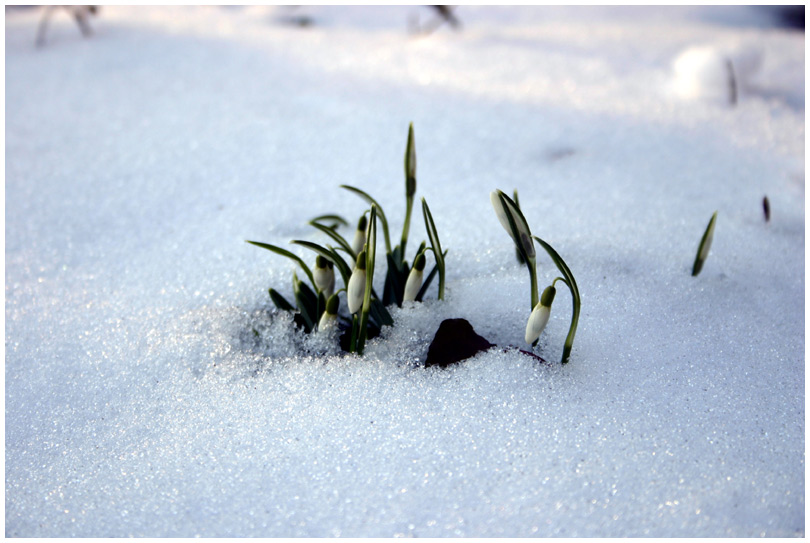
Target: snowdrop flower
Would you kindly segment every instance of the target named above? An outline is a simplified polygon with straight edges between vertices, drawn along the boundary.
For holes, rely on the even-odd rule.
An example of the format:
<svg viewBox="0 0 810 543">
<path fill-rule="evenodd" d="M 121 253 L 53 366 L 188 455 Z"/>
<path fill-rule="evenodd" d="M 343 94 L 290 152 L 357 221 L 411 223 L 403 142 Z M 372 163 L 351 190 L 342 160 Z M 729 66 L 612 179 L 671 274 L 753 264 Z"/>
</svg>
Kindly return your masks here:
<svg viewBox="0 0 810 543">
<path fill-rule="evenodd" d="M 339 306 L 339 299 L 338 294 L 333 294 L 328 298 L 325 310 L 320 319 L 318 326 L 318 331 L 325 331 L 331 329 L 336 325 Z"/>
<path fill-rule="evenodd" d="M 548 322 L 550 315 L 551 306 L 556 293 L 556 288 L 552 285 L 545 289 L 538 304 L 534 308 L 528 320 L 525 335 L 525 342 L 531 344 L 537 340 Z"/>
<path fill-rule="evenodd" d="M 315 285 L 317 289 L 323 292 L 325 297 L 329 298 L 333 293 L 335 284 L 334 263 L 320 255 L 316 256 L 316 263 L 313 275 Z"/>
<path fill-rule="evenodd" d="M 366 251 L 361 251 L 357 258 L 355 267 L 350 277 L 347 289 L 347 303 L 350 314 L 354 314 L 362 308 L 365 294 L 366 280 Z"/>
<path fill-rule="evenodd" d="M 364 214 L 360 219 L 357 226 L 354 237 L 351 247 L 355 254 L 359 254 L 363 249 L 366 242 L 366 238 L 367 218 Z"/>
<path fill-rule="evenodd" d="M 413 267 L 410 271 L 405 287 L 403 301 L 414 301 L 421 287 L 423 278 L 423 272 L 426 262 L 424 253 L 420 253 L 416 258 L 414 262 Z"/>
<path fill-rule="evenodd" d="M 522 214 L 512 201 L 500 190 L 491 192 L 490 198 L 497 217 L 499 221 L 506 231 L 517 245 L 522 248 L 529 260 L 533 259 L 536 253 L 532 239 L 531 232 Z M 516 230 L 515 232 L 509 219 L 511 218 Z"/>
</svg>

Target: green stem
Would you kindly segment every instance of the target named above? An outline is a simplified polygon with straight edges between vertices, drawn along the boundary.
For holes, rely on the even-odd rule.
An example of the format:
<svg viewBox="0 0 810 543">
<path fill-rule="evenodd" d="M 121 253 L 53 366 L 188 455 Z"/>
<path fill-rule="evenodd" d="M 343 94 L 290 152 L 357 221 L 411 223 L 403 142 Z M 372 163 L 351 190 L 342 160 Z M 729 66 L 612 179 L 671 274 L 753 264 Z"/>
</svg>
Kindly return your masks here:
<svg viewBox="0 0 810 543">
<path fill-rule="evenodd" d="M 400 245 L 401 251 L 401 261 L 405 261 L 405 254 L 406 246 L 409 234 L 409 230 L 413 203 L 413 197 L 406 197 L 406 213 L 404 221 L 403 228 Z"/>
<path fill-rule="evenodd" d="M 349 349 L 349 352 L 357 352 L 358 329 L 359 321 L 356 314 L 352 316 L 352 330 Z"/>
<path fill-rule="evenodd" d="M 576 284 L 573 288 L 567 281 L 565 281 L 572 293 L 573 305 L 571 324 L 564 346 L 562 358 L 562 363 L 567 363 L 569 359 L 572 348 L 580 311 L 580 303 L 578 291 L 575 298 L 574 295 Z"/>
<path fill-rule="evenodd" d="M 531 310 L 534 310 L 535 306 L 539 303 L 538 284 L 536 265 L 536 258 L 532 258 L 527 261 L 527 266 L 529 270 L 530 276 L 531 302 Z"/>
</svg>

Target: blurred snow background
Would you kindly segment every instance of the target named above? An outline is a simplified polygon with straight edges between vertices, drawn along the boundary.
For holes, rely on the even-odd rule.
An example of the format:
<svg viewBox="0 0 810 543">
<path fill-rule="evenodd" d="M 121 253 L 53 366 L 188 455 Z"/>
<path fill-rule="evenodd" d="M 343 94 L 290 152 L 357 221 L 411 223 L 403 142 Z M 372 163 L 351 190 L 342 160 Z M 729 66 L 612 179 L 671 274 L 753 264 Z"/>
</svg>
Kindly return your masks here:
<svg viewBox="0 0 810 543">
<path fill-rule="evenodd" d="M 464 7 L 455 12 L 464 26 L 415 37 L 407 30 L 436 16 L 426 7 L 103 7 L 87 40 L 65 13 L 54 15 L 44 48 L 34 48 L 38 11 L 6 10 L 6 138 L 5 443 L 7 536 L 792 536 L 805 534 L 804 285 L 804 34 L 774 27 L 774 14 L 755 7 L 607 8 Z M 303 337 L 269 303 L 267 287 L 290 293 L 290 261 L 243 243 L 246 238 L 282 245 L 298 237 L 324 243 L 305 222 L 317 214 L 336 211 L 356 221 L 365 206 L 337 185 L 358 185 L 380 200 L 394 226 L 404 215 L 402 157 L 410 121 L 416 131 L 418 194 L 427 198 L 448 256 L 447 301 L 438 304 L 433 286 L 425 304 L 393 311 L 397 326 L 370 343 L 365 358 L 341 355 L 328 342 Z M 561 288 L 537 352 L 552 364 L 544 366 L 518 352 L 529 312 L 528 277 L 488 203 L 490 190 L 518 191 L 532 230 L 555 246 L 577 277 L 584 304 L 570 365 L 558 365 L 570 314 L 570 296 Z M 419 367 L 441 319 L 466 317 L 480 334 L 500 347 L 447 370 Z M 697 244 L 714 210 L 719 211 L 713 248 L 700 277 L 689 276 Z M 726 58 L 736 66 L 737 105 L 728 105 Z M 549 260 L 540 256 L 540 288 L 556 276 Z M 418 214 L 411 228 L 411 250 L 426 236 Z M 773 219 L 765 223 L 760 202 L 768 195 Z"/>
</svg>

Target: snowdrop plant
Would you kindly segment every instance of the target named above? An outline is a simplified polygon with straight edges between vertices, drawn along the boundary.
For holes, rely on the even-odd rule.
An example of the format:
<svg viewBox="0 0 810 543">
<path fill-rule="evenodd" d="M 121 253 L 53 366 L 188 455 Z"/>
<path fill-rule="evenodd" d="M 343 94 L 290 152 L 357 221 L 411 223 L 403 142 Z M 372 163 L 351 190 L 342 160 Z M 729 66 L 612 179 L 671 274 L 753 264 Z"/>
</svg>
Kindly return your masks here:
<svg viewBox="0 0 810 543">
<path fill-rule="evenodd" d="M 351 244 L 338 231 L 339 226 L 349 226 L 348 222 L 337 214 L 320 215 L 309 222 L 315 229 L 329 237 L 334 245 L 322 245 L 304 240 L 295 240 L 291 242 L 316 253 L 314 273 L 300 257 L 275 245 L 253 241 L 247 242 L 293 260 L 304 271 L 312 287 L 294 277 L 293 286 L 295 306 L 275 290 L 269 289 L 271 300 L 280 310 L 291 311 L 298 309 L 294 320 L 308 332 L 337 326 L 345 332 L 340 341 L 345 350 L 362 354 L 366 341 L 378 334 L 382 326 L 394 324 L 386 306 L 393 304 L 401 305 L 403 301 L 421 301 L 435 276 L 439 277 L 438 298 L 444 299 L 445 267 L 444 258 L 447 252 L 442 250 L 437 230 L 427 202 L 422 197 L 422 210 L 429 246 L 423 241 L 416 251 L 414 258 L 414 267 L 410 267 L 405 256 L 416 189 L 416 156 L 413 128 L 410 124 L 404 160 L 406 212 L 399 244 L 392 248 L 387 217 L 378 201 L 360 189 L 347 185 L 341 187 L 359 196 L 371 206 L 359 218 Z M 387 268 L 382 297 L 378 296 L 373 287 L 376 258 L 378 220 L 383 232 Z M 342 291 L 345 295 L 349 316 L 341 316 L 339 312 L 339 295 Z M 433 254 L 435 263 L 431 271 L 424 277 L 427 251 Z M 335 268 L 341 276 L 344 287 L 335 292 Z M 345 253 L 346 259 L 339 253 Z"/>
<path fill-rule="evenodd" d="M 530 279 L 530 288 L 532 311 L 528 320 L 524 340 L 534 346 L 548 322 L 552 303 L 556 293 L 555 285 L 558 280 L 568 286 L 571 293 L 573 306 L 571 322 L 568 335 L 565 342 L 561 362 L 565 365 L 569 360 L 578 323 L 581 301 L 576 281 L 568 266 L 554 249 L 546 242 L 540 238 L 531 234 L 530 228 L 517 203 L 500 190 L 496 190 L 489 195 L 498 220 L 512 239 L 520 256 L 529 269 Z M 549 255 L 563 277 L 556 277 L 551 285 L 544 290 L 542 297 L 538 297 L 536 258 L 536 253 L 533 241 L 537 242 Z"/>
</svg>

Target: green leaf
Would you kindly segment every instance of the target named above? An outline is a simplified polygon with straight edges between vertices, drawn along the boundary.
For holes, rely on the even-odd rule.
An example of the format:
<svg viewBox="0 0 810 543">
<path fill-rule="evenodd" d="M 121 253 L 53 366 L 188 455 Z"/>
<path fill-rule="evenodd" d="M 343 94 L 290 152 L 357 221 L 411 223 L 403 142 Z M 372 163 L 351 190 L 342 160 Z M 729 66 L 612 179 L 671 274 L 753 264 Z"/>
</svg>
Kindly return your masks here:
<svg viewBox="0 0 810 543">
<path fill-rule="evenodd" d="M 697 276 L 700 272 L 707 257 L 712 242 L 717 215 L 717 211 L 715 211 L 712 216 L 702 237 L 700 242 L 693 266 L 692 276 Z"/>
<path fill-rule="evenodd" d="M 427 233 L 438 268 L 439 278 L 439 288 L 438 299 L 443 300 L 444 296 L 445 272 L 444 253 L 442 253 L 439 237 L 430 211 L 425 198 L 422 198 L 422 206 L 424 219 Z"/>
<path fill-rule="evenodd" d="M 350 255 L 353 262 L 357 256 L 352 249 L 351 245 L 345 240 L 345 238 L 332 229 L 320 224 L 315 223 L 311 225 L 320 231 L 324 233 L 334 240 L 340 247 Z"/>
<path fill-rule="evenodd" d="M 395 303 L 401 307 L 404 294 L 405 283 L 407 280 L 407 275 L 409 271 L 407 263 L 401 262 L 399 267 L 394 256 L 390 253 L 386 255 L 388 265 L 385 284 L 383 301 L 386 306 Z"/>
<path fill-rule="evenodd" d="M 293 288 L 294 294 L 299 311 L 305 322 L 305 330 L 307 333 L 311 332 L 318 321 L 317 309 L 318 303 L 318 298 L 310 287 L 298 279 L 294 273 L 293 282 Z"/>
<path fill-rule="evenodd" d="M 370 307 L 370 315 L 377 323 L 380 327 L 383 325 L 394 326 L 394 321 L 390 314 L 383 304 L 377 299 L 373 297 Z"/>
<path fill-rule="evenodd" d="M 310 269 L 304 261 L 296 255 L 286 250 L 276 246 L 260 242 L 246 240 L 247 243 L 263 248 L 280 255 L 288 258 L 298 263 L 307 275 L 313 287 L 315 287 L 315 283 L 313 275 Z"/>
<path fill-rule="evenodd" d="M 339 215 L 333 214 L 325 214 L 314 218 L 309 221 L 309 224 L 313 225 L 318 224 L 322 222 L 329 222 L 334 223 L 330 226 L 322 225 L 320 226 L 325 226 L 330 229 L 335 229 L 338 225 L 349 226 L 349 224 L 344 218 Z"/>
<path fill-rule="evenodd" d="M 292 311 L 295 309 L 293 305 L 288 302 L 282 295 L 272 288 L 269 289 L 269 294 L 272 300 L 278 309 L 288 311 Z"/>
<path fill-rule="evenodd" d="M 388 223 L 382 208 L 378 202 L 367 193 L 357 188 L 347 185 L 340 185 L 340 187 L 352 192 L 365 200 L 372 205 L 372 207 L 376 206 L 378 215 L 383 226 L 383 229 L 386 246 L 386 252 L 391 252 L 391 246 L 388 227 Z"/>
<path fill-rule="evenodd" d="M 521 253 L 520 249 L 516 247 L 516 257 L 520 265 L 521 264 L 525 264 L 526 262 Z M 520 205 L 519 201 L 518 192 L 515 188 L 513 192 L 514 198 L 514 202 L 518 210 L 520 210 Z"/>
</svg>

